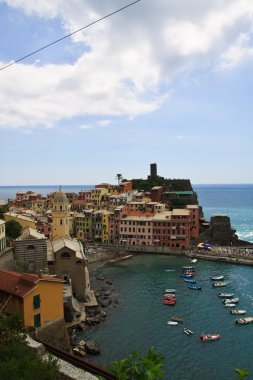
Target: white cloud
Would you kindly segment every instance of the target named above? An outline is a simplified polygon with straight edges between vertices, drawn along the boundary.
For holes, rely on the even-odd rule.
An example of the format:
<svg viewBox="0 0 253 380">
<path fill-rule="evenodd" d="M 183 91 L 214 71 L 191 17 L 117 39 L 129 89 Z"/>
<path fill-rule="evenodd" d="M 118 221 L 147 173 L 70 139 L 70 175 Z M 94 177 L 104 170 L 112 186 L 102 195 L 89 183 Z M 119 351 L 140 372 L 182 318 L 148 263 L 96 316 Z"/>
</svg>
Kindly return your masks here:
<svg viewBox="0 0 253 380">
<path fill-rule="evenodd" d="M 80 129 L 91 129 L 94 127 L 90 125 L 82 125 L 81 124 Z"/>
<path fill-rule="evenodd" d="M 111 120 L 107 120 L 109 119 L 105 120 L 102 120 L 98 122 L 98 125 L 102 127 L 105 127 L 111 124 L 112 123 Z"/>
<path fill-rule="evenodd" d="M 72 64 L 62 64 L 32 65 L 22 62 L 2 71 L 0 75 L 0 127 L 19 128 L 23 127 L 34 128 L 38 125 L 49 127 L 62 120 L 74 117 L 96 116 L 105 117 L 104 122 L 113 116 L 133 118 L 141 114 L 152 112 L 160 107 L 165 97 L 171 90 L 170 85 L 177 76 L 187 71 L 206 67 L 223 65 L 224 67 L 239 63 L 242 57 L 252 57 L 250 45 L 252 26 L 253 4 L 252 0 L 207 0 L 183 1 L 145 0 L 83 31 L 72 36 L 73 45 L 76 41 L 90 48 Z M 8 6 L 19 8 L 32 17 L 34 13 L 43 18 L 60 18 L 66 34 L 72 32 L 126 4 L 115 0 L 104 2 L 93 0 L 57 0 L 53 1 L 3 0 Z M 7 63 L 2 61 L 1 67 Z M 163 92 L 159 92 L 162 84 Z"/>
</svg>

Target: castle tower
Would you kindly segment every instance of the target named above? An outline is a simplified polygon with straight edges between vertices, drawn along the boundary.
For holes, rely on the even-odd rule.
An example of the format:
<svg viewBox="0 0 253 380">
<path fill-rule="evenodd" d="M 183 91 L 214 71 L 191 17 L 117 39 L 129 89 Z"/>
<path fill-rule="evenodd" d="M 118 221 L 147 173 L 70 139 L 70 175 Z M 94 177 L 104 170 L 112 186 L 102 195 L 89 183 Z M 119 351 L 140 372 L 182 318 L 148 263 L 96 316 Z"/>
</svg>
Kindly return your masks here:
<svg viewBox="0 0 253 380">
<path fill-rule="evenodd" d="M 52 204 L 52 231 L 51 238 L 53 239 L 61 237 L 62 238 L 70 238 L 69 225 L 69 203 L 67 198 L 64 192 L 60 189 L 55 194 Z"/>
</svg>

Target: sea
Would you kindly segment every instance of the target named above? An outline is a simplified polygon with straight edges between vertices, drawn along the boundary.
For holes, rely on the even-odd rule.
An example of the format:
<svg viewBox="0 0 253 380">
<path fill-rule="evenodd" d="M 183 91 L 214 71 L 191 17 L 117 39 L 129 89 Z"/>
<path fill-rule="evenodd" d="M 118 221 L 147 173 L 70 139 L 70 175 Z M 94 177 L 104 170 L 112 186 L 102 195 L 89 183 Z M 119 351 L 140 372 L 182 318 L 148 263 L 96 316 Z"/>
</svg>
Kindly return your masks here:
<svg viewBox="0 0 253 380">
<path fill-rule="evenodd" d="M 253 362 L 252 358 L 253 324 L 240 326 L 235 323 L 237 316 L 231 315 L 229 308 L 225 308 L 217 293 L 224 292 L 231 292 L 240 299 L 237 308 L 247 310 L 246 316 L 253 316 L 253 267 L 248 266 L 214 262 L 199 259 L 195 265 L 197 283 L 203 290 L 191 290 L 181 277 L 182 266 L 191 264 L 187 257 L 152 254 L 136 255 L 129 259 L 110 266 L 105 266 L 91 270 L 90 277 L 93 284 L 98 273 L 102 273 L 113 282 L 113 295 L 119 304 L 106 308 L 106 321 L 87 331 L 77 333 L 77 339 L 92 339 L 100 345 L 101 351 L 100 356 L 89 356 L 89 360 L 109 369 L 113 360 L 120 360 L 129 356 L 136 349 L 141 356 L 145 356 L 152 345 L 158 353 L 164 354 L 164 380 L 221 380 L 236 379 L 235 368 L 246 368 L 253 379 Z M 199 203 L 202 207 L 207 221 L 213 215 L 219 214 L 228 215 L 239 238 L 253 243 L 253 184 L 207 185 L 196 184 L 192 186 L 198 195 Z M 0 199 L 13 198 L 17 191 L 30 190 L 45 194 L 57 190 L 58 186 L 48 186 L 8 187 L 0 187 Z M 162 305 L 163 289 L 173 287 L 176 291 L 177 301 L 175 306 Z M 210 276 L 224 275 L 228 285 L 223 288 L 213 288 Z M 199 337 L 202 332 L 221 334 L 221 340 L 210 342 L 202 342 Z M 65 192 L 80 191 L 94 186 L 61 186 Z M 167 324 L 171 317 L 176 315 L 183 319 L 183 323 L 173 326 Z M 183 331 L 184 326 L 194 331 L 192 336 L 187 336 Z"/>
</svg>

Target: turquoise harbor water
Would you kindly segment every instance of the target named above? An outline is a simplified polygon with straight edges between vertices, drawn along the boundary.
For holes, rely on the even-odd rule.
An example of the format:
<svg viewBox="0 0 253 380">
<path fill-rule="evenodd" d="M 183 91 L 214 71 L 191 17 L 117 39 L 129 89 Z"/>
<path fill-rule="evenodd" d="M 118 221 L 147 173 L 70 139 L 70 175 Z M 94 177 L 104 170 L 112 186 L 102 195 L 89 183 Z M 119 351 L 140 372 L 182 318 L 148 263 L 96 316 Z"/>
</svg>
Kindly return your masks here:
<svg viewBox="0 0 253 380">
<path fill-rule="evenodd" d="M 154 346 L 157 351 L 165 355 L 165 379 L 180 380 L 211 380 L 215 379 L 220 380 L 235 379 L 234 368 L 248 368 L 253 377 L 252 345 L 253 339 L 253 325 L 239 326 L 235 324 L 236 316 L 230 315 L 229 308 L 225 308 L 217 294 L 221 292 L 231 292 L 241 299 L 237 308 L 248 310 L 246 316 L 253 316 L 253 286 L 252 282 L 253 268 L 222 263 L 209 262 L 200 260 L 195 264 L 197 283 L 203 287 L 201 291 L 188 289 L 187 283 L 179 276 L 182 271 L 182 265 L 189 265 L 189 259 L 159 255 L 139 255 L 131 259 L 113 266 L 100 268 L 96 273 L 103 273 L 108 278 L 112 279 L 115 290 L 115 296 L 121 300 L 116 309 L 109 310 L 107 320 L 94 330 L 79 336 L 85 339 L 90 338 L 98 342 L 101 347 L 101 355 L 90 359 L 106 367 L 114 360 L 119 360 L 127 356 L 136 348 L 141 354 L 146 354 L 149 347 Z M 161 303 L 164 288 L 176 288 L 177 302 L 175 306 L 166 306 Z M 223 274 L 229 283 L 226 287 L 213 289 L 209 276 Z M 213 342 L 201 342 L 199 336 L 202 332 L 217 333 L 221 334 L 221 340 Z M 173 314 L 183 318 L 184 323 L 176 326 L 168 326 L 167 322 Z M 183 327 L 189 328 L 195 333 L 190 337 L 183 333 Z M 164 271 L 174 267 L 174 272 Z"/>
</svg>

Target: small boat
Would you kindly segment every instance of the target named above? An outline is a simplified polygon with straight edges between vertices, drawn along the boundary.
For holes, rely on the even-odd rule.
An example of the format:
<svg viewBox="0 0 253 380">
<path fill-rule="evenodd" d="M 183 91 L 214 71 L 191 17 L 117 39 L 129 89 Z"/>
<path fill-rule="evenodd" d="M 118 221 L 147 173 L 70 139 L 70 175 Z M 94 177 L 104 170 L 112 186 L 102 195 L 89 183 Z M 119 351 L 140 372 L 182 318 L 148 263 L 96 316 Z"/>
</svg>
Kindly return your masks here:
<svg viewBox="0 0 253 380">
<path fill-rule="evenodd" d="M 170 325 L 178 325 L 178 322 L 174 321 L 168 321 L 167 324 Z"/>
<path fill-rule="evenodd" d="M 193 259 L 192 258 L 191 263 L 196 263 L 197 261 L 197 259 Z"/>
<path fill-rule="evenodd" d="M 234 307 L 237 305 L 234 303 L 226 303 L 225 302 L 224 307 Z"/>
<path fill-rule="evenodd" d="M 184 281 L 188 283 L 196 283 L 196 279 L 192 278 L 184 278 Z"/>
<path fill-rule="evenodd" d="M 238 324 L 249 324 L 253 323 L 253 317 L 246 317 L 244 318 L 237 319 L 234 321 Z"/>
<path fill-rule="evenodd" d="M 194 267 L 192 266 L 184 266 L 181 268 L 185 271 L 186 270 L 194 271 Z"/>
<path fill-rule="evenodd" d="M 166 272 L 171 272 L 175 271 L 175 269 L 165 269 Z"/>
<path fill-rule="evenodd" d="M 218 297 L 223 298 L 231 298 L 235 295 L 232 293 L 220 293 L 219 292 Z"/>
<path fill-rule="evenodd" d="M 163 296 L 163 300 L 172 300 L 176 301 L 176 296 L 173 294 L 166 294 Z"/>
<path fill-rule="evenodd" d="M 194 332 L 189 329 L 185 328 L 183 330 L 185 334 L 188 334 L 186 335 L 191 336 L 193 333 Z"/>
<path fill-rule="evenodd" d="M 164 289 L 164 292 L 167 293 L 174 293 L 177 291 L 174 289 Z"/>
<path fill-rule="evenodd" d="M 189 285 L 188 288 L 191 289 L 196 290 L 200 290 L 203 288 L 201 286 L 197 285 Z"/>
<path fill-rule="evenodd" d="M 215 281 L 219 281 L 224 279 L 224 276 L 222 275 L 218 276 L 211 277 L 211 280 Z"/>
<path fill-rule="evenodd" d="M 182 324 L 183 320 L 181 317 L 177 316 L 172 316 L 171 319 L 172 321 L 181 322 Z"/>
<path fill-rule="evenodd" d="M 218 340 L 222 337 L 221 336 L 220 334 L 205 334 L 203 333 L 200 337 L 201 340 L 205 342 L 207 341 L 211 341 Z"/>
<path fill-rule="evenodd" d="M 193 277 L 193 274 L 188 273 L 184 273 L 180 275 L 182 278 L 189 278 Z"/>
<path fill-rule="evenodd" d="M 211 285 L 214 287 L 223 287 L 227 286 L 228 282 L 215 282 Z"/>
<path fill-rule="evenodd" d="M 230 310 L 230 314 L 237 315 L 241 315 L 246 314 L 246 310 L 241 310 L 235 309 L 237 310 L 233 309 L 235 310 Z"/>
<path fill-rule="evenodd" d="M 173 306 L 176 304 L 176 300 L 174 299 L 163 299 L 162 302 L 164 305 L 168 305 Z"/>
<path fill-rule="evenodd" d="M 239 298 L 229 298 L 225 299 L 222 301 L 224 304 L 229 303 L 238 303 L 239 302 Z"/>
</svg>

